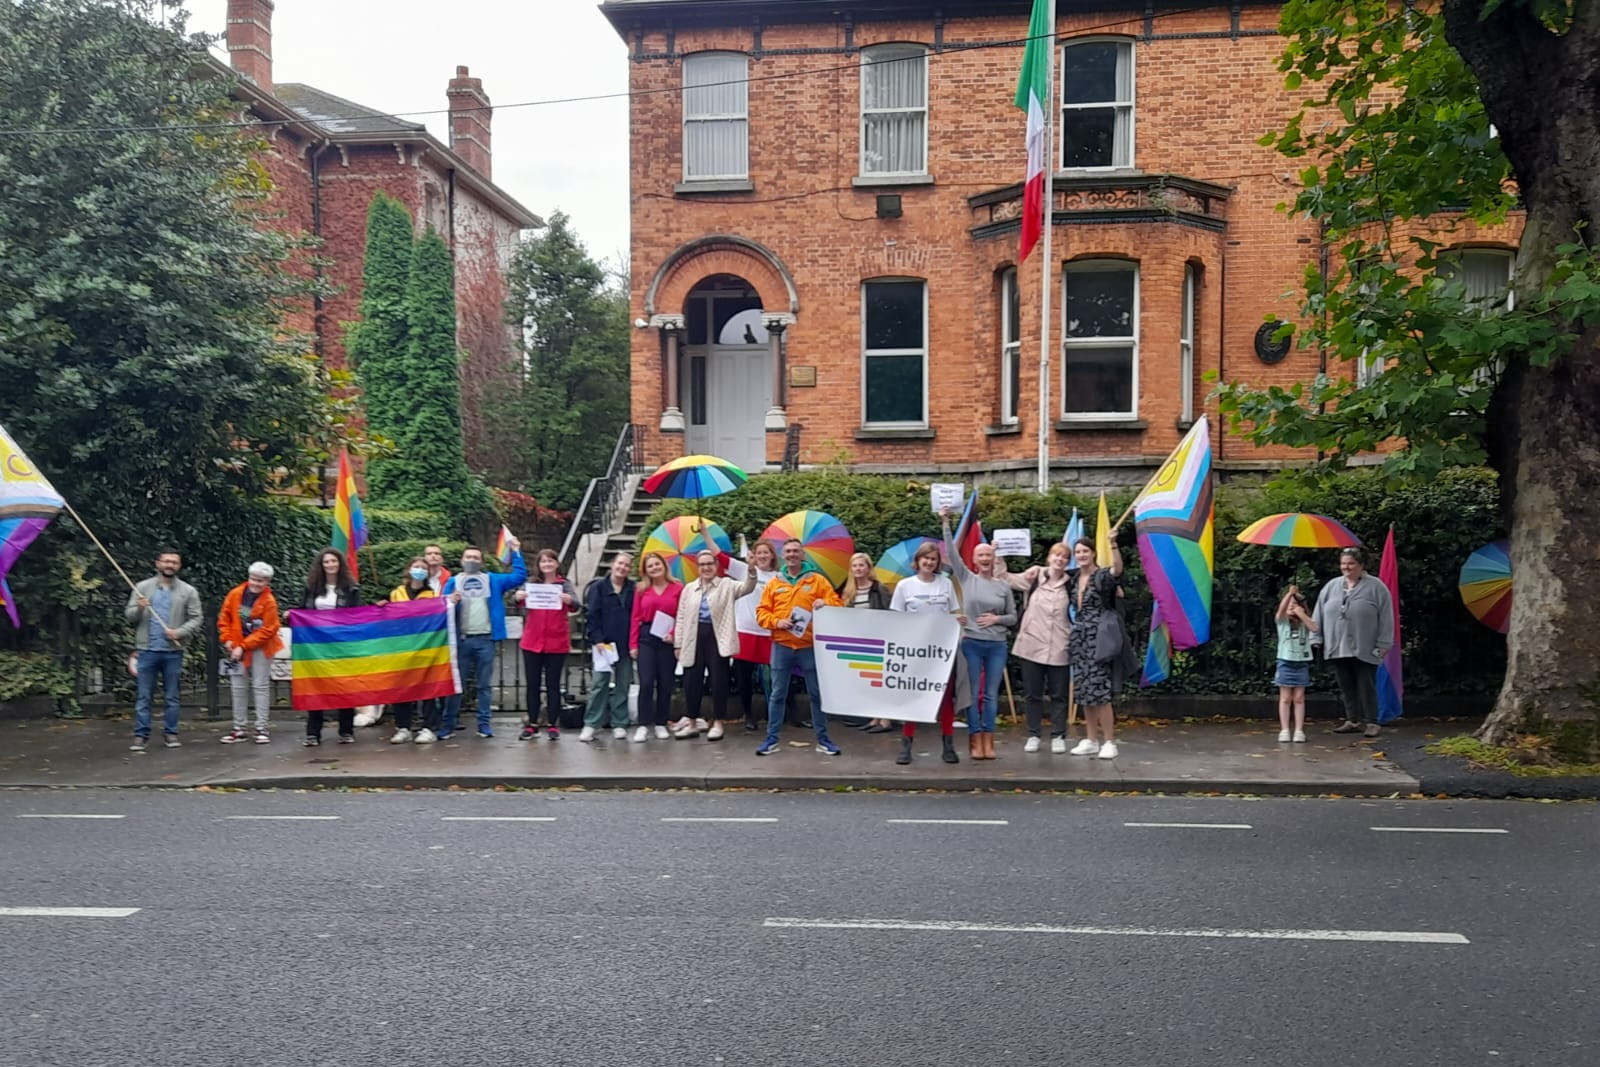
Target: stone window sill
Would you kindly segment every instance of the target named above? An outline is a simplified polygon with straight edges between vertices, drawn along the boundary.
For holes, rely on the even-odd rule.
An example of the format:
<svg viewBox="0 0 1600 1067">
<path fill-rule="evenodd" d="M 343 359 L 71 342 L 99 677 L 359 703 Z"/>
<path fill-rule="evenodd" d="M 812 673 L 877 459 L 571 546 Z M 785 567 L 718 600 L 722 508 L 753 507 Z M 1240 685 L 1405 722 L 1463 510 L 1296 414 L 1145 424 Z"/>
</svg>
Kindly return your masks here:
<svg viewBox="0 0 1600 1067">
<path fill-rule="evenodd" d="M 702 180 L 679 182 L 674 187 L 674 194 L 681 195 L 752 192 L 755 188 L 750 180 Z"/>
<path fill-rule="evenodd" d="M 1021 431 L 1020 421 L 1007 424 L 997 424 L 984 427 L 983 433 L 988 436 L 1020 435 Z"/>
<path fill-rule="evenodd" d="M 859 441 L 925 440 L 933 440 L 936 436 L 936 431 L 933 427 L 923 428 L 884 428 L 863 426 L 856 429 L 853 437 Z"/>
<path fill-rule="evenodd" d="M 1060 432 L 1143 431 L 1147 429 L 1149 424 L 1146 420 L 1134 418 L 1129 419 L 1094 420 L 1065 418 L 1057 420 L 1054 424 L 1054 429 Z"/>
<path fill-rule="evenodd" d="M 867 189 L 885 187 L 930 186 L 936 183 L 930 174 L 918 175 L 858 175 L 852 179 L 852 187 L 860 189 Z"/>
</svg>

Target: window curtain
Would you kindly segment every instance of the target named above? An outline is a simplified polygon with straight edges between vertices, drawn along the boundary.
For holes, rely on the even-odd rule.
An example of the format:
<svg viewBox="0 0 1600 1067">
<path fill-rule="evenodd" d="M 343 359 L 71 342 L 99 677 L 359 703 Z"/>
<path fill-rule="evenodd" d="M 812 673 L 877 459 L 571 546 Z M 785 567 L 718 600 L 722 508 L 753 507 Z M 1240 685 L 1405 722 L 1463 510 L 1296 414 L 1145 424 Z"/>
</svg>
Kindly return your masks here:
<svg viewBox="0 0 1600 1067">
<path fill-rule="evenodd" d="M 870 50 L 864 57 L 862 68 L 862 173 L 891 174 L 921 174 L 926 172 L 927 95 L 925 51 L 919 46 L 887 46 Z"/>
<path fill-rule="evenodd" d="M 741 54 L 707 53 L 686 57 L 683 69 L 684 158 L 686 179 L 745 178 L 748 172 L 747 123 L 747 58 Z"/>
</svg>

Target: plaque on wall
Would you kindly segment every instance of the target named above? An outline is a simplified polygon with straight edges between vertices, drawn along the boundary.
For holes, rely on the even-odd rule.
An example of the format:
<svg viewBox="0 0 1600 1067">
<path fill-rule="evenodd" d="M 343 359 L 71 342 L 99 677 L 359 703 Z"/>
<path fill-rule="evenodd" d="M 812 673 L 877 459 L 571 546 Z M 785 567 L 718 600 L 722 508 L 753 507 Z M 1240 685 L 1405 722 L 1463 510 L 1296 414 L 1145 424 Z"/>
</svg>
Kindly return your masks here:
<svg viewBox="0 0 1600 1067">
<path fill-rule="evenodd" d="M 817 383 L 816 367 L 811 365 L 797 365 L 789 367 L 789 386 L 798 388 L 815 387 Z"/>
<path fill-rule="evenodd" d="M 1281 362 L 1288 354 L 1292 344 L 1292 335 L 1275 336 L 1284 324 L 1276 319 L 1262 323 L 1256 332 L 1254 342 L 1255 353 L 1260 361 L 1269 365 Z"/>
</svg>

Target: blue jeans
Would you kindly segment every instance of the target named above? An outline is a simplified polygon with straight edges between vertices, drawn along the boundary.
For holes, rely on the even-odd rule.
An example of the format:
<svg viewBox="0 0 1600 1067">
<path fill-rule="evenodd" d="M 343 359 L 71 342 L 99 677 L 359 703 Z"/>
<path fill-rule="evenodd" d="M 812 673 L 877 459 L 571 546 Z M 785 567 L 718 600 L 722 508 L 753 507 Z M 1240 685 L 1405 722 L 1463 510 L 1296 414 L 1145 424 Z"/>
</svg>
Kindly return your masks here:
<svg viewBox="0 0 1600 1067">
<path fill-rule="evenodd" d="M 165 651 L 142 650 L 137 653 L 137 695 L 135 707 L 135 735 L 144 739 L 149 739 L 152 725 L 152 706 L 157 675 L 162 677 L 164 686 L 163 730 L 166 735 L 174 735 L 178 732 L 179 714 L 179 694 L 183 653 L 177 650 Z"/>
<path fill-rule="evenodd" d="M 773 642 L 770 669 L 770 685 L 768 697 L 768 729 L 765 744 L 778 744 L 785 717 L 785 710 L 793 669 L 797 664 L 802 670 L 809 699 L 812 723 L 818 742 L 827 741 L 826 717 L 823 711 L 815 659 L 814 647 L 809 645 L 797 649 Z"/>
<path fill-rule="evenodd" d="M 480 732 L 489 732 L 491 728 L 491 714 L 490 710 L 492 679 L 496 662 L 496 645 L 491 635 L 472 635 L 458 637 L 457 653 L 463 691 L 467 687 L 469 675 L 477 689 L 477 727 Z M 444 734 L 454 733 L 457 728 L 463 694 L 457 693 L 447 699 L 442 718 L 441 729 Z"/>
<path fill-rule="evenodd" d="M 969 726 L 970 733 L 993 733 L 996 727 L 999 692 L 1008 657 L 1008 646 L 1004 640 L 990 640 L 962 637 L 961 648 L 968 667 L 970 679 L 977 698 Z M 982 681 L 980 690 L 980 672 Z"/>
</svg>

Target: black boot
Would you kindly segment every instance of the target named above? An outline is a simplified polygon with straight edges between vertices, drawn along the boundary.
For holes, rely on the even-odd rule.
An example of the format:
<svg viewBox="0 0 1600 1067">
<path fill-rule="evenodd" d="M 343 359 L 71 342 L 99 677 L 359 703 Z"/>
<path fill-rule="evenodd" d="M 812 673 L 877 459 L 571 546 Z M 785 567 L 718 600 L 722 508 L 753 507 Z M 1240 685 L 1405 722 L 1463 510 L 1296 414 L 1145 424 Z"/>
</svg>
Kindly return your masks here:
<svg viewBox="0 0 1600 1067">
<path fill-rule="evenodd" d="M 913 738 L 903 736 L 902 741 L 901 751 L 896 759 L 896 763 L 900 765 L 909 765 L 912 761 L 912 756 Z"/>
<path fill-rule="evenodd" d="M 959 758 L 954 747 L 954 740 L 952 735 L 944 735 L 942 739 L 943 743 L 943 747 L 942 758 L 944 762 L 951 764 L 955 764 L 959 763 Z"/>
</svg>

